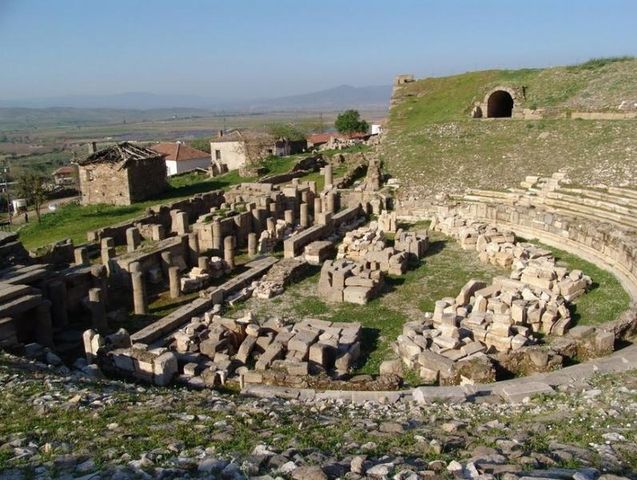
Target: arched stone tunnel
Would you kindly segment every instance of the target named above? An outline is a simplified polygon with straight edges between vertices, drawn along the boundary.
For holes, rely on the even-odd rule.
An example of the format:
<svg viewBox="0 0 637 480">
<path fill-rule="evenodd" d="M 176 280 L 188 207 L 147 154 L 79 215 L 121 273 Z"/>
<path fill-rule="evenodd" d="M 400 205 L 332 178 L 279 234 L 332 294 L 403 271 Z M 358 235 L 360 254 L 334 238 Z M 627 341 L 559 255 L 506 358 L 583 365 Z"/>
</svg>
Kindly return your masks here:
<svg viewBox="0 0 637 480">
<path fill-rule="evenodd" d="M 487 104 L 487 118 L 502 118 L 511 117 L 514 105 L 514 100 L 510 93 L 504 90 L 496 90 L 488 97 Z"/>
</svg>

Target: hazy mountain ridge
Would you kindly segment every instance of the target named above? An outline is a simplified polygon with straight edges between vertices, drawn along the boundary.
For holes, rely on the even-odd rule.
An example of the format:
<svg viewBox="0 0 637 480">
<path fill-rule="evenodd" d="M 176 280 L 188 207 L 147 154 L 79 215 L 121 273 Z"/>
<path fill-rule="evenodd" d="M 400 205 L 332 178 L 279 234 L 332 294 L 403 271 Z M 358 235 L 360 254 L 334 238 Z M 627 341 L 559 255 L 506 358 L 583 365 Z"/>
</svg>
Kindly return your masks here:
<svg viewBox="0 0 637 480">
<path fill-rule="evenodd" d="M 228 100 L 192 95 L 155 94 L 144 92 L 132 92 L 110 95 L 83 95 L 12 100 L 0 100 L 0 108 L 24 108 L 45 109 L 55 108 L 133 110 L 177 109 L 186 110 L 241 112 L 301 110 L 331 110 L 351 107 L 380 109 L 388 108 L 391 92 L 391 86 L 377 86 L 355 87 L 347 85 L 342 85 L 333 88 L 309 93 L 268 99 L 236 100 Z"/>
</svg>

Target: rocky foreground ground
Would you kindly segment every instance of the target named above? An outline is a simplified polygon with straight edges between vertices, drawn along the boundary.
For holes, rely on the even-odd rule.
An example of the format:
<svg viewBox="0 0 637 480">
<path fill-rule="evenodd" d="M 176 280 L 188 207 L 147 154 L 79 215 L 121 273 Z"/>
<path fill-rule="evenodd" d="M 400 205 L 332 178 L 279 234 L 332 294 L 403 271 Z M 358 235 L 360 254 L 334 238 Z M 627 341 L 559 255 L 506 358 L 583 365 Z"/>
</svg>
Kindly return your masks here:
<svg viewBox="0 0 637 480">
<path fill-rule="evenodd" d="M 437 404 L 355 405 L 332 401 L 304 404 L 297 401 L 253 399 L 228 393 L 147 387 L 110 380 L 92 379 L 63 367 L 55 368 L 0 354 L 0 478 L 85 478 L 217 478 L 348 479 L 491 478 L 514 479 L 518 478 L 595 479 L 637 478 L 637 372 L 596 378 L 582 389 L 567 389 L 550 397 L 534 399 L 518 405 L 485 403 L 453 405 Z"/>
</svg>

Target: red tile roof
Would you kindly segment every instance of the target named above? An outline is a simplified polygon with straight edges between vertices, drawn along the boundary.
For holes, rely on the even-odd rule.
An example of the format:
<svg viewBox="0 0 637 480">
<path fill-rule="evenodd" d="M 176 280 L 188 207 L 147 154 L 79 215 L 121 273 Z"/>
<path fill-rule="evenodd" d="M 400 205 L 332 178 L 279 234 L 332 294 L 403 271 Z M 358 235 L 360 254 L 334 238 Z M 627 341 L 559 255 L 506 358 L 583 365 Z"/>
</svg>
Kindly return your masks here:
<svg viewBox="0 0 637 480">
<path fill-rule="evenodd" d="M 313 134 L 309 136 L 308 135 L 307 141 L 310 143 L 314 144 L 327 143 L 334 134 L 324 133 L 321 133 L 317 134 Z"/>
<path fill-rule="evenodd" d="M 71 175 L 76 173 L 77 169 L 76 167 L 70 166 L 62 166 L 53 172 L 53 175 Z"/>
<path fill-rule="evenodd" d="M 165 156 L 165 160 L 180 161 L 184 161 L 188 160 L 206 158 L 210 157 L 209 153 L 193 148 L 181 143 L 175 142 L 177 143 L 161 143 L 150 146 L 151 149 Z"/>
</svg>

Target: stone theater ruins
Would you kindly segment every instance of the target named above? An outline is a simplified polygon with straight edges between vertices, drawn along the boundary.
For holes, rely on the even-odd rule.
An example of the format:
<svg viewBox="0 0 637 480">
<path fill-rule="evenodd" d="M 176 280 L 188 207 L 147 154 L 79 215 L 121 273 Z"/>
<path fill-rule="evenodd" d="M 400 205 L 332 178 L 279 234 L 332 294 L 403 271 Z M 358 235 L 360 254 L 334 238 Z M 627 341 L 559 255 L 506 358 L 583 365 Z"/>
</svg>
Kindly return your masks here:
<svg viewBox="0 0 637 480">
<path fill-rule="evenodd" d="M 209 154 L 178 143 L 110 142 L 77 160 L 81 209 L 91 205 L 99 217 L 106 205 L 122 207 L 120 221 L 88 227 L 81 242 L 66 238 L 29 253 L 16 232 L 0 233 L 0 348 L 45 369 L 59 369 L 66 383 L 71 378 L 126 387 L 126 402 L 114 394 L 102 403 L 126 410 L 142 393 L 156 395 L 170 405 L 153 419 L 153 428 L 142 428 L 145 441 L 176 418 L 182 423 L 169 448 L 158 447 L 131 467 L 142 477 L 147 456 L 158 461 L 195 443 L 190 435 L 219 439 L 224 446 L 252 441 L 224 430 L 231 422 L 241 422 L 244 437 L 255 422 L 279 422 L 280 408 L 301 413 L 289 431 L 311 430 L 302 416 L 321 418 L 328 409 L 340 409 L 342 417 L 320 431 L 326 437 L 358 415 L 357 432 L 344 434 L 333 448 L 357 453 L 342 463 L 325 461 L 306 440 L 277 444 L 290 433 L 277 425 L 268 430 L 263 444 L 250 446 L 253 478 L 268 465 L 287 478 L 415 479 L 424 478 L 594 478 L 569 467 L 576 453 L 561 453 L 562 463 L 547 457 L 522 457 L 522 434 L 513 441 L 503 433 L 488 442 L 468 445 L 459 431 L 503 431 L 508 425 L 490 418 L 490 407 L 503 414 L 547 408 L 605 374 L 626 374 L 637 364 L 637 191 L 634 187 L 634 141 L 622 134 L 612 150 L 627 158 L 628 165 L 608 167 L 600 154 L 581 167 L 549 169 L 536 151 L 567 155 L 568 139 L 560 133 L 586 130 L 592 141 L 634 128 L 636 108 L 586 109 L 575 102 L 592 97 L 589 92 L 559 105 L 553 92 L 541 96 L 530 72 L 486 73 L 474 81 L 423 79 L 404 74 L 395 78 L 387 130 L 380 134 L 359 133 L 320 145 L 265 134 L 234 131 L 211 137 Z M 198 450 L 198 462 L 171 459 L 174 476 L 219 474 L 218 478 L 247 478 L 217 466 L 201 466 L 219 447 Z M 395 465 L 376 451 L 383 441 L 395 449 L 401 441 L 421 450 L 408 473 L 389 476 Z M 465 418 L 443 423 L 444 446 L 412 415 L 416 408 L 435 423 L 441 411 L 464 412 Z M 100 428 L 132 436 L 121 417 L 116 421 L 93 414 Z M 567 451 L 543 425 L 541 444 L 557 452 Z M 471 448 L 475 455 L 457 467 L 450 452 Z M 84 392 L 77 407 L 97 411 L 102 405 Z M 526 470 L 549 465 L 556 476 L 524 475 Z M 192 177 L 199 181 L 182 196 L 170 195 Z M 400 409 L 403 423 L 377 418 Z M 13 448 L 27 448 L 17 432 L 7 443 Z M 468 88 L 461 96 L 448 93 L 449 84 Z M 378 433 L 373 442 L 363 441 L 368 427 Z M 603 391 L 586 396 L 586 411 Z M 464 163 L 447 160 L 446 155 L 466 155 Z M 589 182 L 591 173 L 605 176 L 603 182 Z M 444 455 L 448 463 L 436 465 L 433 455 Z M 571 406 L 547 414 L 552 421 Z M 165 166 L 181 159 L 190 167 Z M 635 382 L 623 387 L 634 396 Z M 191 413 L 195 396 L 201 410 Z M 219 398 L 238 402 L 227 408 Z M 602 441 L 597 451 L 608 454 Z"/>
</svg>

